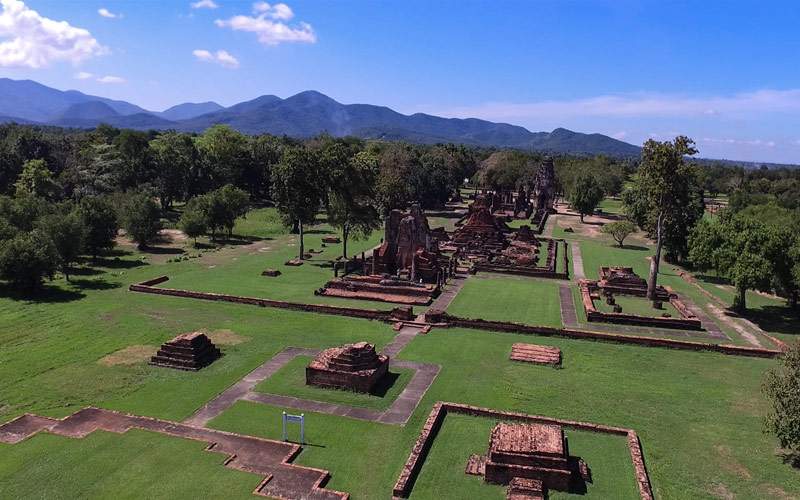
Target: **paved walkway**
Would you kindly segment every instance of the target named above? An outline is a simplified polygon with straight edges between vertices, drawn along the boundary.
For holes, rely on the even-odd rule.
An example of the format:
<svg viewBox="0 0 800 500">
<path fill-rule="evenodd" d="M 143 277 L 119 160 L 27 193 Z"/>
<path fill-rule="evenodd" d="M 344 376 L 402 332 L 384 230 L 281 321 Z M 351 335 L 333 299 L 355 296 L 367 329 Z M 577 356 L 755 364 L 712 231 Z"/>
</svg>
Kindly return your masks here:
<svg viewBox="0 0 800 500">
<path fill-rule="evenodd" d="M 317 412 L 389 424 L 405 425 L 427 390 L 432 384 L 441 368 L 437 365 L 390 359 L 390 368 L 410 369 L 415 371 L 411 380 L 388 409 L 380 411 L 342 405 L 254 391 L 256 385 L 270 377 L 297 356 L 316 356 L 321 350 L 288 347 L 246 376 L 200 409 L 196 414 L 183 422 L 189 425 L 203 426 L 238 401 L 243 400 L 265 404 L 288 407 L 300 410 Z M 387 347 L 393 354 L 389 354 L 387 350 L 381 351 L 393 358 L 418 332 L 418 328 L 405 326 Z"/>
<path fill-rule="evenodd" d="M 697 306 L 690 300 L 684 297 L 679 294 L 679 299 L 683 301 L 689 311 L 693 313 L 701 322 L 702 327 L 705 329 L 709 336 L 716 338 L 731 340 L 720 328 L 716 322 L 712 320 L 712 318 L 701 308 Z"/>
<path fill-rule="evenodd" d="M 575 306 L 570 286 L 570 284 L 559 284 L 559 293 L 562 322 L 565 328 L 578 328 L 578 323 Z"/>
<path fill-rule="evenodd" d="M 229 457 L 222 463 L 227 467 L 265 476 L 263 480 L 253 493 L 277 498 L 297 498 L 327 500 L 344 500 L 348 494 L 318 487 L 329 478 L 329 471 L 289 464 L 300 451 L 300 446 L 296 444 L 202 428 L 176 422 L 126 414 L 90 407 L 79 411 L 61 420 L 31 415 L 26 415 L 0 426 L 0 442 L 14 444 L 42 431 L 72 438 L 82 438 L 97 430 L 120 433 L 136 428 L 180 438 L 203 441 L 209 444 L 207 451 L 222 453 Z"/>
<path fill-rule="evenodd" d="M 455 275 L 446 287 L 431 305 L 430 308 L 445 311 L 463 287 L 468 278 L 466 275 Z"/>
<path fill-rule="evenodd" d="M 392 358 L 396 357 L 403 348 L 411 342 L 416 335 L 418 335 L 423 327 L 414 325 L 404 324 L 392 341 L 383 348 L 382 353 Z"/>
<path fill-rule="evenodd" d="M 568 242 L 572 250 L 573 274 L 575 281 L 587 278 L 585 277 L 581 253 L 579 245 L 577 241 L 573 240 Z"/>
</svg>

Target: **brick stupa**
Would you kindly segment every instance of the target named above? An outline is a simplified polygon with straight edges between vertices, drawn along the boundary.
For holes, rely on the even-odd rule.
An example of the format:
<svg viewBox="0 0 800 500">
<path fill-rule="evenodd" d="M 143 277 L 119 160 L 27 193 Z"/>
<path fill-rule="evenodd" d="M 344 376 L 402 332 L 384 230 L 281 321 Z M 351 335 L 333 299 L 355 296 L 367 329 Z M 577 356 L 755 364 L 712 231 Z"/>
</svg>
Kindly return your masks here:
<svg viewBox="0 0 800 500">
<path fill-rule="evenodd" d="M 377 354 L 373 345 L 366 342 L 358 342 L 324 350 L 306 367 L 306 381 L 307 385 L 348 390 L 365 393 L 370 392 L 373 388 L 387 373 L 389 364 L 389 356 Z"/>
<path fill-rule="evenodd" d="M 153 365 L 183 370 L 196 371 L 208 365 L 221 356 L 221 352 L 210 340 L 206 335 L 200 332 L 192 332 L 179 335 L 168 342 L 164 343 L 158 351 L 151 359 L 149 363 Z"/>
<path fill-rule="evenodd" d="M 485 461 L 483 465 L 485 481 L 492 483 L 508 485 L 516 478 L 520 478 L 541 481 L 541 488 L 568 491 L 573 475 L 573 467 L 569 460 L 567 443 L 562 427 L 557 425 L 527 423 L 523 424 L 498 423 L 491 432 L 488 457 L 478 457 Z"/>
</svg>

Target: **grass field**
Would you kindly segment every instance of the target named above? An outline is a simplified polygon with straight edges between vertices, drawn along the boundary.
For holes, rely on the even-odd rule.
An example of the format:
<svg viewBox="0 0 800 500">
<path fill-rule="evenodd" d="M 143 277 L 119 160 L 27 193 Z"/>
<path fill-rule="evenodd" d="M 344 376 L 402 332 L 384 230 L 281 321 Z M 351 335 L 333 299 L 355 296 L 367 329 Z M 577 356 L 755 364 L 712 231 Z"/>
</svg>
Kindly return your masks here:
<svg viewBox="0 0 800 500">
<path fill-rule="evenodd" d="M 305 380 L 305 369 L 312 358 L 304 356 L 298 356 L 288 363 L 271 377 L 257 385 L 255 391 L 290 396 L 298 398 L 377 410 L 385 410 L 391 405 L 410 380 L 414 370 L 392 368 L 383 382 L 376 387 L 372 394 L 360 393 L 345 390 L 327 389 L 306 385 Z"/>
<path fill-rule="evenodd" d="M 515 277 L 483 273 L 479 273 L 467 280 L 462 289 L 447 309 L 448 313 L 459 317 L 504 321 L 509 321 L 527 324 L 561 327 L 560 305 L 557 282 L 524 277 Z"/>
<path fill-rule="evenodd" d="M 774 439 L 762 433 L 761 421 L 767 405 L 760 391 L 761 379 L 775 361 L 616 344 L 439 327 L 415 338 L 397 357 L 441 366 L 441 371 L 405 427 L 388 425 L 307 412 L 306 445 L 296 462 L 331 470 L 330 487 L 351 493 L 354 499 L 386 498 L 433 404 L 441 400 L 633 428 L 639 433 L 657 499 L 800 497 L 800 472 L 781 462 Z M 119 252 L 79 271 L 70 285 L 61 280 L 48 285 L 48 293 L 35 301 L 0 297 L 0 422 L 27 412 L 59 417 L 89 405 L 172 420 L 186 419 L 207 401 L 288 346 L 322 348 L 362 340 L 384 347 L 396 333 L 386 324 L 356 319 L 127 292 L 127 285 L 164 274 L 174 277 L 169 286 L 228 287 L 233 293 L 291 297 L 311 293 L 301 280 L 312 285 L 331 271 L 306 265 L 284 271 L 285 280 L 264 278 L 255 274 L 292 254 L 294 237 L 268 227 L 268 210 L 241 223 L 236 232 L 251 231 L 271 248 L 251 254 L 241 244 L 206 252 L 199 258 L 160 264 L 142 260 L 142 254 Z M 221 467 L 222 456 L 202 451 L 204 444 L 137 431 L 122 435 L 100 432 L 81 440 L 43 434 L 17 445 L 0 445 L 0 498 L 146 497 L 150 498 L 249 497 L 260 477 Z M 556 326 L 560 324 L 557 281 L 480 274 L 470 278 L 447 312 L 460 315 Z M 501 498 L 502 490 L 462 474 L 469 453 L 485 450 L 491 421 L 450 416 L 429 457 L 411 498 L 433 499 L 453 490 L 452 498 Z M 571 451 L 586 458 L 596 476 L 587 498 L 629 498 L 634 487 L 628 482 L 630 466 L 624 440 L 570 432 Z M 159 344 L 179 333 L 202 329 L 219 338 L 224 357 L 199 372 L 182 372 L 148 366 L 144 355 L 125 357 L 118 352 L 154 352 Z M 213 428 L 280 439 L 282 408 L 240 401 L 210 423 Z M 601 240 L 580 242 L 588 277 L 594 276 L 599 265 L 633 265 L 640 274 L 645 273 L 647 251 L 615 248 Z M 564 361 L 560 370 L 508 361 L 511 345 L 517 341 L 560 347 Z M 270 392 L 299 393 L 296 367 L 267 382 Z M 664 266 L 663 282 L 699 299 L 705 296 Z M 117 364 L 100 361 L 117 352 Z"/>
<path fill-rule="evenodd" d="M 682 318 L 676 308 L 668 302 L 662 302 L 662 309 L 655 309 L 650 301 L 644 297 L 640 297 L 618 294 L 614 295 L 615 303 L 622 307 L 622 314 L 631 314 L 648 317 L 660 317 L 665 313 L 669 314 L 671 318 Z M 613 312 L 613 306 L 607 304 L 603 297 L 595 302 L 597 309 L 602 312 Z"/>
</svg>

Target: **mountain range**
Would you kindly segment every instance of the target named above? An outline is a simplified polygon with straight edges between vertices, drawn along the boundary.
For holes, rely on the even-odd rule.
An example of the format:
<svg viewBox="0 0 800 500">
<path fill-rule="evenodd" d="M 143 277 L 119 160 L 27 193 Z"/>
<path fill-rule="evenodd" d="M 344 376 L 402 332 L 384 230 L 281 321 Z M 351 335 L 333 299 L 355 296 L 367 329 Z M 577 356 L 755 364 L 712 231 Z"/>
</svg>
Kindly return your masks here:
<svg viewBox="0 0 800 500">
<path fill-rule="evenodd" d="M 74 90 L 60 91 L 30 80 L 13 80 L 0 77 L 0 122 L 11 122 L 91 129 L 103 122 L 117 127 L 145 130 L 152 129 L 200 132 L 216 124 L 226 124 L 246 134 L 266 133 L 304 138 L 326 132 L 336 136 L 352 135 L 368 139 L 401 140 L 417 143 L 438 143 L 449 142 L 480 146 L 490 146 L 545 151 L 557 153 L 602 154 L 617 156 L 638 156 L 641 148 L 601 134 L 584 134 L 561 128 L 548 132 L 532 132 L 523 127 L 477 119 L 446 118 L 420 113 L 405 115 L 383 106 L 363 104 L 343 104 L 317 91 L 306 91 L 284 99 L 269 94 L 228 107 L 212 102 L 179 104 L 161 112 L 150 111 L 127 102 L 89 95 Z"/>
</svg>

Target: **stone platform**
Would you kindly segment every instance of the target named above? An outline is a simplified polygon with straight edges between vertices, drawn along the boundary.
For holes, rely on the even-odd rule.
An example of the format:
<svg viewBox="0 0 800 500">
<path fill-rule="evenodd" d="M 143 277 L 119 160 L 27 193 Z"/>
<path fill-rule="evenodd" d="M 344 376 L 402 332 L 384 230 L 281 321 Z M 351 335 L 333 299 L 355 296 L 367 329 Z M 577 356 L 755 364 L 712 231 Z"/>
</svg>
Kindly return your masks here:
<svg viewBox="0 0 800 500">
<path fill-rule="evenodd" d="M 509 359 L 515 361 L 544 365 L 550 365 L 556 367 L 561 366 L 562 358 L 560 349 L 554 347 L 523 343 L 514 343 L 511 352 Z"/>
<path fill-rule="evenodd" d="M 196 371 L 208 365 L 221 356 L 221 352 L 210 340 L 206 335 L 200 332 L 192 332 L 179 335 L 168 342 L 163 344 L 156 354 L 151 359 L 149 364 L 169 368 L 192 371 Z"/>
<path fill-rule="evenodd" d="M 377 354 L 373 345 L 363 342 L 349 344 L 324 350 L 306 367 L 306 381 L 307 385 L 348 390 L 367 393 L 387 374 L 389 365 L 389 356 Z"/>
<path fill-rule="evenodd" d="M 421 284 L 380 275 L 368 275 L 366 276 L 348 276 L 331 280 L 314 293 L 318 295 L 377 301 L 410 305 L 429 305 L 440 292 L 440 287 L 435 284 Z"/>
</svg>

